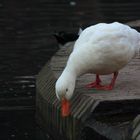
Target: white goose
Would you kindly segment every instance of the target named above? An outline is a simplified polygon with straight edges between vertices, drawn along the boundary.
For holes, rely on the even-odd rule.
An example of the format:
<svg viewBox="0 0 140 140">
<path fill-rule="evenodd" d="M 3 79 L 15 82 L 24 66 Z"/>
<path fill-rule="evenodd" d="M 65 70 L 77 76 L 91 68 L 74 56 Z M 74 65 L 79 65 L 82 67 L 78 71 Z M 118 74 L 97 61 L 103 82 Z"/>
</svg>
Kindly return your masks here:
<svg viewBox="0 0 140 140">
<path fill-rule="evenodd" d="M 66 100 L 70 100 L 74 92 L 76 79 L 77 77 L 86 73 L 92 73 L 96 74 L 96 81 L 92 83 L 87 85 L 88 88 L 95 88 L 105 90 L 111 90 L 114 86 L 118 73 L 118 71 L 126 65 L 135 55 L 137 51 L 140 47 L 140 33 L 126 25 L 116 22 L 110 24 L 102 23 L 86 28 L 80 35 L 76 42 L 75 43 L 73 51 L 69 57 L 67 64 L 64 70 L 58 80 L 57 80 L 55 88 L 56 88 L 56 95 L 60 100 L 65 99 L 65 103 L 63 103 L 67 105 Z M 99 75 L 105 75 L 110 74 L 113 73 L 114 75 L 112 80 L 110 84 L 106 86 L 101 85 L 101 81 Z"/>
</svg>

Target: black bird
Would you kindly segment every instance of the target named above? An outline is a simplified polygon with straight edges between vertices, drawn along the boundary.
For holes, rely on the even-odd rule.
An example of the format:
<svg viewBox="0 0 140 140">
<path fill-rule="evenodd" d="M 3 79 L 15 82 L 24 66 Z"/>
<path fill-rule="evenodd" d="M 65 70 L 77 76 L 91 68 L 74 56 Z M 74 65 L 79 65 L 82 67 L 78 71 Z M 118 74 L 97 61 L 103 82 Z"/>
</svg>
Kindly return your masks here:
<svg viewBox="0 0 140 140">
<path fill-rule="evenodd" d="M 82 31 L 82 29 L 80 28 L 78 33 L 73 33 L 69 32 L 61 31 L 57 33 L 53 33 L 54 37 L 56 38 L 58 43 L 63 46 L 64 45 L 69 42 L 76 41 L 77 40 L 79 36 Z"/>
</svg>

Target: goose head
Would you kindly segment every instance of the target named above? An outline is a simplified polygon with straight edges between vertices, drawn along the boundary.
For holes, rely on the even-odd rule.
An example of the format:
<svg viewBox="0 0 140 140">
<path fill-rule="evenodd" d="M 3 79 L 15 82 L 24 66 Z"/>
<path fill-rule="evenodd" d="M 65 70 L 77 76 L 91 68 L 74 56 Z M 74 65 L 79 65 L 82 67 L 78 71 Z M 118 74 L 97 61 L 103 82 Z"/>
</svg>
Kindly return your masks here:
<svg viewBox="0 0 140 140">
<path fill-rule="evenodd" d="M 75 84 L 76 78 L 75 74 L 72 73 L 64 70 L 60 77 L 59 78 L 56 83 L 55 88 L 56 95 L 59 100 L 62 100 L 64 98 L 68 100 L 69 100 L 71 99 L 75 88 Z"/>
</svg>

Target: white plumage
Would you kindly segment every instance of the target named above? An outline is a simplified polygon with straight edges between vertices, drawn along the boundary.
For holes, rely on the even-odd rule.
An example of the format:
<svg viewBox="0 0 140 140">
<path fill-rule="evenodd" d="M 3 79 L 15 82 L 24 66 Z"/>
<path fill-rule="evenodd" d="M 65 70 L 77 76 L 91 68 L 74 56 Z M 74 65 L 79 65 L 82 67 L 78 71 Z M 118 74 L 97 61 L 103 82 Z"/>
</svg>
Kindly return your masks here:
<svg viewBox="0 0 140 140">
<path fill-rule="evenodd" d="M 140 47 L 140 34 L 135 30 L 126 25 L 116 22 L 110 24 L 102 23 L 86 28 L 80 35 L 76 42 L 75 43 L 74 48 L 67 62 L 67 64 L 63 72 L 56 83 L 56 94 L 59 99 L 63 97 L 65 97 L 69 100 L 71 98 L 75 87 L 75 82 L 77 77 L 83 74 L 88 73 L 92 73 L 100 75 L 110 74 L 118 71 L 126 65 L 135 55 L 137 51 Z"/>
</svg>

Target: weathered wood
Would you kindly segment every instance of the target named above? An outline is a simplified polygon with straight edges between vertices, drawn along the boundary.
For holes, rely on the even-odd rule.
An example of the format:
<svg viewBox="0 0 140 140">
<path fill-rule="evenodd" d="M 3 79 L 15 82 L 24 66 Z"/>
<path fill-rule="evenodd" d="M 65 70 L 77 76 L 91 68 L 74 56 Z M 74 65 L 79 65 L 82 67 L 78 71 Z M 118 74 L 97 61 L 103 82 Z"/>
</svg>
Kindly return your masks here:
<svg viewBox="0 0 140 140">
<path fill-rule="evenodd" d="M 80 77 L 78 77 L 74 94 L 73 98 L 71 100 L 72 107 L 71 112 L 71 116 L 65 119 L 60 116 L 60 103 L 57 99 L 55 95 L 55 83 L 57 79 L 60 75 L 66 64 L 68 57 L 72 50 L 73 43 L 69 43 L 66 47 L 61 48 L 54 56 L 51 61 L 46 64 L 39 74 L 37 80 L 37 118 L 42 126 L 51 132 L 53 129 L 53 134 L 57 136 L 56 139 L 60 139 L 76 140 L 81 139 L 83 131 L 86 132 L 85 128 L 91 129 L 96 133 L 95 138 L 98 138 L 99 136 L 113 140 L 124 140 L 128 139 L 128 134 L 130 127 L 131 122 L 136 115 L 140 112 L 140 89 L 139 85 L 140 81 L 140 56 L 138 56 L 131 61 L 125 68 L 121 70 L 114 89 L 111 91 L 101 91 L 93 89 L 86 89 L 84 86 L 88 83 L 94 80 L 95 75 L 91 74 L 86 74 Z M 102 76 L 104 83 L 110 82 L 111 74 L 106 76 Z M 117 131 L 116 138 L 113 137 L 113 134 Z M 112 120 L 109 119 L 112 118 Z"/>
</svg>

